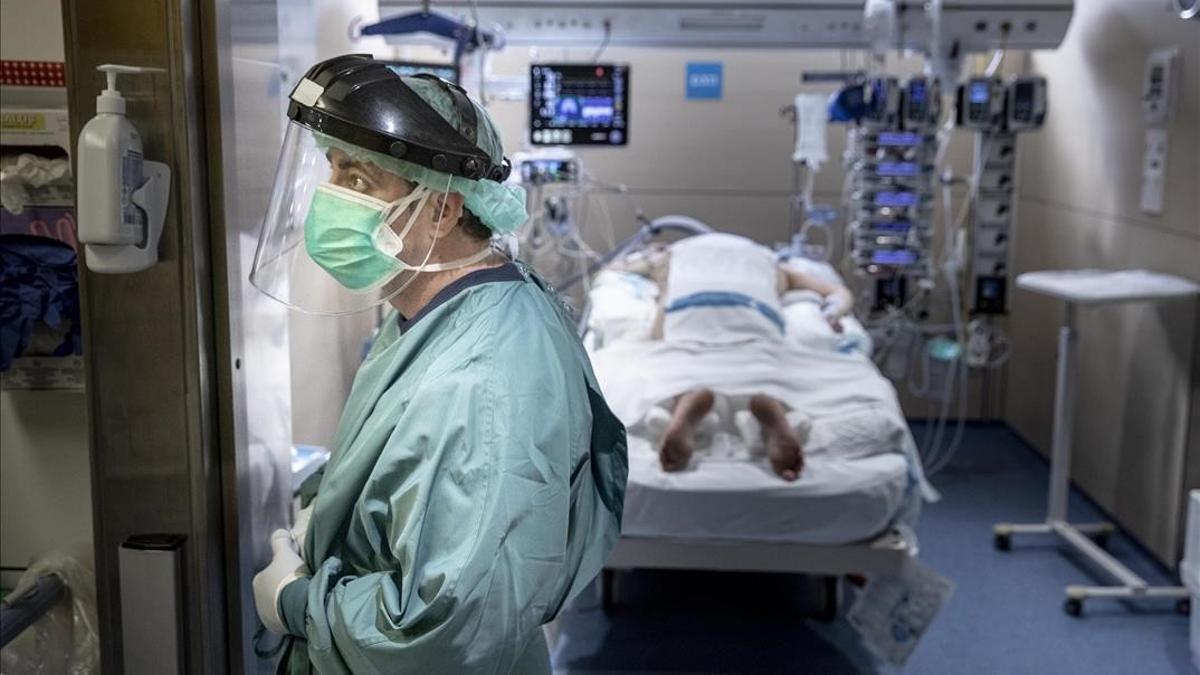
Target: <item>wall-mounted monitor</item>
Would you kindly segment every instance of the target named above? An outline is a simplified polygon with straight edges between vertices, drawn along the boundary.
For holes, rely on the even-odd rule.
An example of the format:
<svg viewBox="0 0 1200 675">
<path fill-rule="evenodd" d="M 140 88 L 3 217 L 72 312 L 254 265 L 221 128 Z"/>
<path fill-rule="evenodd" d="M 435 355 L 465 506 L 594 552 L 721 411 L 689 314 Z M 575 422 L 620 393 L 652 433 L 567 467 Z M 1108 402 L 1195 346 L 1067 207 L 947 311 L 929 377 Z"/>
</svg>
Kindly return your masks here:
<svg viewBox="0 0 1200 675">
<path fill-rule="evenodd" d="M 614 64 L 533 64 L 530 73 L 530 123 L 531 143 L 536 146 L 559 145 L 591 145 L 624 146 L 629 142 L 629 88 L 630 66 Z"/>
</svg>

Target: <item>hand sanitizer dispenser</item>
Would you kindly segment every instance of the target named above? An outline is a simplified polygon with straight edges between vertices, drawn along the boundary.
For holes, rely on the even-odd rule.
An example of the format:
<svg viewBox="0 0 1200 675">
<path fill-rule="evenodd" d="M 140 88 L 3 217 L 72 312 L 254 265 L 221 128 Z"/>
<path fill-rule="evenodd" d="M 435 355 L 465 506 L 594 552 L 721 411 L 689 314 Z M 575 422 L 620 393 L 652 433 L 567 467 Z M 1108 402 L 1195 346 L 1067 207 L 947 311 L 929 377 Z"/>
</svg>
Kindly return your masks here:
<svg viewBox="0 0 1200 675">
<path fill-rule="evenodd" d="M 125 115 L 126 102 L 117 89 L 117 75 L 151 72 L 161 70 L 119 65 L 102 65 L 97 68 L 107 75 L 107 87 L 97 98 L 97 113 L 81 130 L 78 141 L 77 164 L 77 196 L 78 240 L 85 244 L 85 262 L 90 270 L 102 273 L 129 273 L 147 269 L 157 262 L 159 243 L 163 229 L 170 188 L 170 169 L 165 163 L 143 160 L 141 135 Z"/>
</svg>

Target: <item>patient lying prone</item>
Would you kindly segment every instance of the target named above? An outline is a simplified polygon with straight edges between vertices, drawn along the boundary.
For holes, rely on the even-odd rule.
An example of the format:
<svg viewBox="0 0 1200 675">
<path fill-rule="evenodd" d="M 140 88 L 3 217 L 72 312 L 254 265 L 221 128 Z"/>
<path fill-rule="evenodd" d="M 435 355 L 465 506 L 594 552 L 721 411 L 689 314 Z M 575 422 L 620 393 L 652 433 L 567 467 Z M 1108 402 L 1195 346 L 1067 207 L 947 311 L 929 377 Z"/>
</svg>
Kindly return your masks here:
<svg viewBox="0 0 1200 675">
<path fill-rule="evenodd" d="M 852 307 L 852 296 L 846 288 L 781 265 L 770 250 L 746 238 L 723 233 L 712 233 L 686 239 L 625 268 L 657 282 L 660 290 L 659 317 L 655 334 L 666 343 L 674 344 L 703 360 L 708 372 L 725 375 L 698 387 L 693 387 L 660 406 L 670 409 L 671 420 L 662 437 L 659 459 L 665 472 L 684 470 L 696 450 L 696 430 L 713 410 L 718 393 L 737 393 L 738 408 L 748 410 L 761 428 L 762 443 L 773 470 L 788 482 L 796 480 L 803 468 L 804 458 L 801 440 L 788 419 L 789 408 L 780 400 L 750 387 L 733 364 L 744 358 L 750 345 L 777 344 L 783 342 L 786 324 L 782 316 L 782 295 L 793 290 L 813 290 L 825 298 L 823 314 L 836 331 L 841 329 L 839 321 Z M 782 370 L 784 364 L 764 364 L 768 370 Z M 712 367 L 724 363 L 730 367 Z"/>
<path fill-rule="evenodd" d="M 788 421 L 785 408 L 780 402 L 764 394 L 756 394 L 749 399 L 749 410 L 762 428 L 763 442 L 773 470 L 787 481 L 795 481 L 803 467 L 804 459 L 800 440 Z M 677 398 L 674 404 L 671 420 L 664 436 L 659 456 L 664 471 L 681 471 L 687 466 L 693 454 L 697 426 L 712 411 L 716 399 L 712 389 L 702 388 L 684 393 Z"/>
</svg>

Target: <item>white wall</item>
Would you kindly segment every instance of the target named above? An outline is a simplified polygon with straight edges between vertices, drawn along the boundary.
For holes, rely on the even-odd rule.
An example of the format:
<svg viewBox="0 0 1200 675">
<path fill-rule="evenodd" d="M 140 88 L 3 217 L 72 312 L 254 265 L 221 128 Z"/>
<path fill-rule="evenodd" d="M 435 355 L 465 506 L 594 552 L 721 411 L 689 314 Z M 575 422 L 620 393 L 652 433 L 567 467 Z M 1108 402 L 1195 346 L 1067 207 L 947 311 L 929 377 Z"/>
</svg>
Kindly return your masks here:
<svg viewBox="0 0 1200 675">
<path fill-rule="evenodd" d="M 57 2 L 46 2 L 42 0 L 0 0 L 0 57 L 4 60 L 23 60 L 60 62 L 64 60 L 61 4 Z"/>
<path fill-rule="evenodd" d="M 1089 0 L 1077 3 L 1071 28 L 1060 50 L 1033 55 L 1027 69 L 1049 78 L 1051 108 L 1045 129 L 1022 139 L 1019 217 L 1014 263 L 1016 272 L 1074 267 L 1145 268 L 1200 280 L 1200 76 L 1200 23 L 1177 20 L 1161 0 Z M 1200 383 L 1193 371 L 1197 340 L 1195 305 L 1177 302 L 1167 306 L 1134 305 L 1084 311 L 1081 315 L 1079 413 L 1075 426 L 1074 480 L 1164 561 L 1173 563 L 1179 550 L 1185 465 L 1200 462 L 1200 428 L 1189 428 L 1187 416 L 1200 399 Z M 1013 427 L 1044 451 L 1050 443 L 1056 332 L 1062 317 L 1061 303 L 1018 291 L 1012 297 L 1012 349 L 1006 417 Z M 1156 48 L 1178 45 L 1182 51 L 1178 109 L 1170 130 L 1165 212 L 1161 217 L 1139 212 L 1144 123 L 1140 98 L 1146 56 Z"/>
<path fill-rule="evenodd" d="M 84 392 L 22 391 L 0 391 L 0 568 L 25 568 L 32 556 L 67 543 L 92 540 L 91 474 L 88 453 L 86 399 Z"/>
</svg>

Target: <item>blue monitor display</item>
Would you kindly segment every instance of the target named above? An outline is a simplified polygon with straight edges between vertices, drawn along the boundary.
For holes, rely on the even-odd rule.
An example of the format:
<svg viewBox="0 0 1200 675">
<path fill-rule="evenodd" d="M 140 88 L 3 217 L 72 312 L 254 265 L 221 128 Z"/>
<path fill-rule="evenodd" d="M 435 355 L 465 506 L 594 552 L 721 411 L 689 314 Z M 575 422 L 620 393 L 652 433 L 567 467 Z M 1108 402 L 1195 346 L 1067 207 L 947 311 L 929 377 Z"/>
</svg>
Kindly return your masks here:
<svg viewBox="0 0 1200 675">
<path fill-rule="evenodd" d="M 880 162 L 877 167 L 877 174 L 882 177 L 910 177 L 917 176 L 919 172 L 919 166 L 913 162 Z"/>
<path fill-rule="evenodd" d="M 916 193 L 907 191 L 882 191 L 875 194 L 874 201 L 875 205 L 879 207 L 901 208 L 910 207 L 914 207 L 919 205 L 919 197 Z"/>
<path fill-rule="evenodd" d="M 459 84 L 460 75 L 458 67 L 453 64 L 444 64 L 407 61 L 385 61 L 384 63 L 392 70 L 401 76 L 409 77 L 421 74 L 431 74 L 454 84 Z"/>
<path fill-rule="evenodd" d="M 983 104 L 989 102 L 991 96 L 989 83 L 986 81 L 974 81 L 969 84 L 968 98 L 969 102 L 975 104 Z"/>
<path fill-rule="evenodd" d="M 536 64 L 531 67 L 530 109 L 531 138 L 533 145 L 599 145 L 622 146 L 628 143 L 629 85 L 630 66 L 610 64 Z"/>
<path fill-rule="evenodd" d="M 910 249 L 895 249 L 889 250 L 881 249 L 873 252 L 871 260 L 872 263 L 882 265 L 910 265 L 915 264 L 918 260 L 918 254 L 914 251 Z"/>
<path fill-rule="evenodd" d="M 877 141 L 880 146 L 893 147 L 913 147 L 918 145 L 921 141 L 920 135 L 910 132 L 883 132 L 878 135 Z"/>
<path fill-rule="evenodd" d="M 914 78 L 909 84 L 908 91 L 910 102 L 910 107 L 918 107 L 925 105 L 926 95 L 926 84 L 924 80 Z"/>
<path fill-rule="evenodd" d="M 871 229 L 877 232 L 900 234 L 906 234 L 912 227 L 912 223 L 907 220 L 892 220 L 877 222 L 872 224 Z"/>
</svg>

